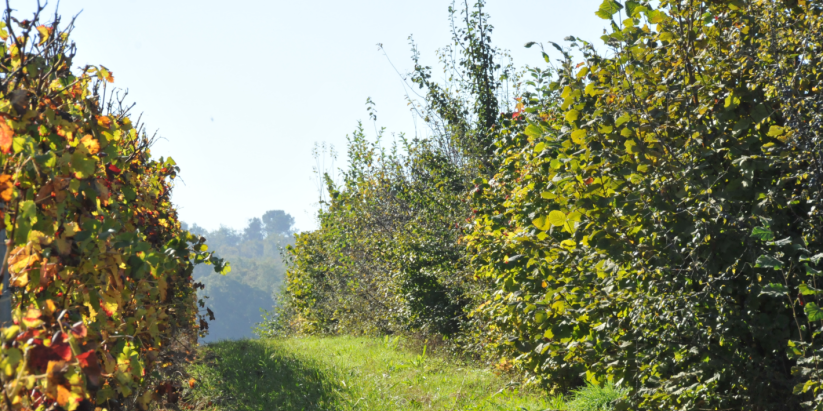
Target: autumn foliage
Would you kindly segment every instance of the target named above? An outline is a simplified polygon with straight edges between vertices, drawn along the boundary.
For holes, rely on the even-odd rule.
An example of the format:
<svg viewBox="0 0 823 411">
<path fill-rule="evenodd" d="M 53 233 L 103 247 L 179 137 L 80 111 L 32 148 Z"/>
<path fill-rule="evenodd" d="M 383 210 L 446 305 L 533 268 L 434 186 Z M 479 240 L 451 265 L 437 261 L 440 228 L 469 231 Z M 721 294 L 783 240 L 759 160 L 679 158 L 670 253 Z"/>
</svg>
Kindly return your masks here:
<svg viewBox="0 0 823 411">
<path fill-rule="evenodd" d="M 150 142 L 140 125 L 134 124 L 121 100 L 106 94 L 107 84 L 114 82 L 113 73 L 104 67 L 88 66 L 76 73 L 71 67 L 75 49 L 68 36 L 73 25 L 60 28 L 58 16 L 49 24 L 41 24 L 38 13 L 32 20 L 17 22 L 7 10 L 5 22 L 0 24 L 0 208 L 7 238 L 6 271 L 11 283 L 13 323 L 0 330 L 2 397 L 2 409 L 21 410 L 48 409 L 93 409 L 93 404 L 120 410 L 127 403 L 144 410 L 152 399 L 171 391 L 165 381 L 153 386 L 152 373 L 165 359 L 174 338 L 190 338 L 203 331 L 191 274 L 195 263 L 206 262 L 223 271 L 227 266 L 207 252 L 204 240 L 182 230 L 169 196 L 179 169 L 171 159 L 152 159 L 149 148 Z"/>
</svg>

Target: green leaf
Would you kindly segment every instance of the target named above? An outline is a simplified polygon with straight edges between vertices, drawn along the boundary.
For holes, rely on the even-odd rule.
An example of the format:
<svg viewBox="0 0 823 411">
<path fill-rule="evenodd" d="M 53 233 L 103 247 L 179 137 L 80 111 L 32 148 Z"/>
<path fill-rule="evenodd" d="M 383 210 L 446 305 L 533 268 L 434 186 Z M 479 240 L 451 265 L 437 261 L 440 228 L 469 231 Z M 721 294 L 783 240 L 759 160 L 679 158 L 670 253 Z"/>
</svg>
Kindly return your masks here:
<svg viewBox="0 0 823 411">
<path fill-rule="evenodd" d="M 792 242 L 791 238 L 789 237 L 783 239 L 775 241 L 770 241 L 766 244 L 768 245 L 775 246 L 783 247 L 782 246 L 790 245 Z"/>
<path fill-rule="evenodd" d="M 571 133 L 571 137 L 572 139 L 576 144 L 581 145 L 585 144 L 585 138 L 587 134 L 586 130 L 582 129 L 577 129 L 579 130 L 576 130 Z"/>
<path fill-rule="evenodd" d="M 809 286 L 806 284 L 800 284 L 799 289 L 800 293 L 803 295 L 818 295 L 822 293 L 823 293 L 823 291 L 814 288 Z"/>
<path fill-rule="evenodd" d="M 92 159 L 87 157 L 81 150 L 77 150 L 72 154 L 71 159 L 72 171 L 76 174 L 78 179 L 88 178 L 90 176 L 94 173 L 96 165 L 96 161 Z"/>
<path fill-rule="evenodd" d="M 566 214 L 561 211 L 555 210 L 550 213 L 548 218 L 550 223 L 555 226 L 561 226 L 565 224 L 567 220 Z"/>
<path fill-rule="evenodd" d="M 530 137 L 537 138 L 541 137 L 543 133 L 543 129 L 538 126 L 532 125 L 528 125 L 524 131 L 525 134 Z"/>
<path fill-rule="evenodd" d="M 615 120 L 615 127 L 619 127 L 623 124 L 631 120 L 631 116 L 627 113 L 625 113 L 619 117 Z"/>
<path fill-rule="evenodd" d="M 627 13 L 629 17 L 636 17 L 640 12 L 648 9 L 637 2 L 632 0 L 628 0 L 625 5 L 626 7 Z"/>
<path fill-rule="evenodd" d="M 809 265 L 804 265 L 805 271 L 807 274 L 816 276 L 820 276 L 821 274 L 821 272 L 820 271 L 808 266 Z"/>
<path fill-rule="evenodd" d="M 133 188 L 128 186 L 125 186 L 121 188 L 124 196 L 127 200 L 132 201 L 136 198 L 136 193 Z"/>
<path fill-rule="evenodd" d="M 622 9 L 624 9 L 622 5 L 616 1 L 612 0 L 604 0 L 599 9 L 595 14 L 600 18 L 608 20 L 612 18 L 612 16 Z"/>
<path fill-rule="evenodd" d="M 773 240 L 774 236 L 773 232 L 767 228 L 761 227 L 755 227 L 752 232 L 751 237 L 756 238 L 762 241 L 769 241 Z"/>
<path fill-rule="evenodd" d="M 823 320 L 823 310 L 813 302 L 808 302 L 805 306 L 804 310 L 806 314 L 809 321 L 818 321 Z"/>
<path fill-rule="evenodd" d="M 783 267 L 783 263 L 779 260 L 771 256 L 767 255 L 760 255 L 756 261 L 755 267 L 773 268 L 773 269 L 777 270 Z"/>
<path fill-rule="evenodd" d="M 788 289 L 784 285 L 775 283 L 770 283 L 762 288 L 760 295 L 766 295 L 775 297 L 779 297 L 784 296 L 789 294 Z"/>
<path fill-rule="evenodd" d="M 546 145 L 544 142 L 541 142 L 537 144 L 534 149 L 534 153 L 540 153 L 545 149 Z"/>
<path fill-rule="evenodd" d="M 770 116 L 769 112 L 765 106 L 761 103 L 754 108 L 751 114 L 753 121 L 758 124 L 762 122 Z"/>
<path fill-rule="evenodd" d="M 533 41 L 530 42 L 528 42 L 523 46 L 526 48 L 530 48 L 537 43 Z"/>
</svg>

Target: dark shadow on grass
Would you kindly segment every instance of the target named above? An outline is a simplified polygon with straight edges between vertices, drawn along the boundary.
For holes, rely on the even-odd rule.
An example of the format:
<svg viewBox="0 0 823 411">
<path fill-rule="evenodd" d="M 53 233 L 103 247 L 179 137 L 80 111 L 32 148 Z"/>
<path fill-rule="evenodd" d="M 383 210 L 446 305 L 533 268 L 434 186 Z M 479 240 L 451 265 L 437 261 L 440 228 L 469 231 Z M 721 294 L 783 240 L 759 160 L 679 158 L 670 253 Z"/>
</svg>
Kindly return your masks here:
<svg viewBox="0 0 823 411">
<path fill-rule="evenodd" d="M 278 410 L 299 411 L 322 410 L 339 410 L 340 392 L 346 389 L 339 385 L 338 379 L 324 371 L 317 364 L 281 350 L 275 345 L 259 340 L 239 340 L 212 343 L 203 348 L 199 366 L 202 389 L 195 391 L 198 397 L 208 396 L 220 409 L 244 411 L 265 411 Z"/>
</svg>

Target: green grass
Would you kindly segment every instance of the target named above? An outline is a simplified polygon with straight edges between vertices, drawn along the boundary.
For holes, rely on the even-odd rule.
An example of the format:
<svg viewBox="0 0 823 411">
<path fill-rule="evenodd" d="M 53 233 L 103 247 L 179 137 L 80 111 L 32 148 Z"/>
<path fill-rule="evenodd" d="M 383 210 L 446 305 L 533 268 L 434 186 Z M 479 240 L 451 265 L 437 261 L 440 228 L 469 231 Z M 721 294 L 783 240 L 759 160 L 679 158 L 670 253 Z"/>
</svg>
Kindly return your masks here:
<svg viewBox="0 0 823 411">
<path fill-rule="evenodd" d="M 350 337 L 311 338 L 227 341 L 207 345 L 201 348 L 201 360 L 190 368 L 190 373 L 197 382 L 193 390 L 193 403 L 213 404 L 203 409 L 210 410 L 264 411 L 281 410 L 295 411 L 324 410 L 506 410 L 533 411 L 559 408 L 560 404 L 536 390 L 522 390 L 510 384 L 509 380 L 477 365 L 411 351 L 399 346 L 398 340 Z"/>
</svg>

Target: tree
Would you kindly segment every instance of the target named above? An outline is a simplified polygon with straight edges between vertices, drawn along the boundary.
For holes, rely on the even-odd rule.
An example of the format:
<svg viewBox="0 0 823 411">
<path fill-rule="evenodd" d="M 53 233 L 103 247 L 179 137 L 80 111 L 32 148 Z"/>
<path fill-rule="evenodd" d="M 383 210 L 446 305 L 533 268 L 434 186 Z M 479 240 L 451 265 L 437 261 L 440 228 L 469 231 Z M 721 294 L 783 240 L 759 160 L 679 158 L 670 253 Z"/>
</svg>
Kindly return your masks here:
<svg viewBox="0 0 823 411">
<path fill-rule="evenodd" d="M 262 217 L 262 221 L 264 225 L 264 230 L 267 236 L 270 236 L 278 234 L 288 234 L 291 230 L 291 228 L 294 224 L 294 219 L 290 214 L 286 213 L 282 210 L 269 210 Z"/>
<path fill-rule="evenodd" d="M 261 241 L 264 237 L 262 220 L 259 218 L 255 217 L 249 220 L 246 228 L 244 228 L 243 237 L 243 241 Z"/>
</svg>

